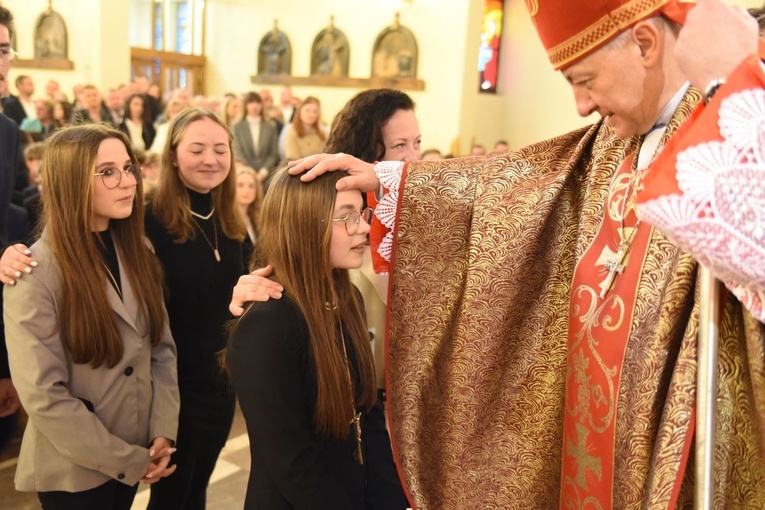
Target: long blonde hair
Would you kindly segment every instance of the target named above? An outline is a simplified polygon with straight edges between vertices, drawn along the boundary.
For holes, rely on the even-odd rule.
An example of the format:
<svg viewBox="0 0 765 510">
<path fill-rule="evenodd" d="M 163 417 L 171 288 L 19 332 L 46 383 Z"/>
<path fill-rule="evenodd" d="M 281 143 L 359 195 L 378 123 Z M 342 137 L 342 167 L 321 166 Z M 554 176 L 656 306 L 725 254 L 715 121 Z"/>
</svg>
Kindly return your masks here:
<svg viewBox="0 0 765 510">
<path fill-rule="evenodd" d="M 232 146 L 233 140 L 231 131 L 216 114 L 208 110 L 197 108 L 187 108 L 178 114 L 171 122 L 161 160 L 159 186 L 147 197 L 153 208 L 154 214 L 159 221 L 175 239 L 176 243 L 184 243 L 196 236 L 191 214 L 189 192 L 179 176 L 179 171 L 174 164 L 178 146 L 188 126 L 194 122 L 206 119 L 212 120 L 226 131 L 229 143 L 229 149 L 232 153 L 229 173 L 222 183 L 210 191 L 213 205 L 226 237 L 243 242 L 245 235 L 245 227 L 235 208 L 236 178 Z"/>
<path fill-rule="evenodd" d="M 103 141 L 112 138 L 122 142 L 133 163 L 137 161 L 126 135 L 102 124 L 90 124 L 64 128 L 47 139 L 43 164 L 48 171 L 43 172 L 42 200 L 45 231 L 61 271 L 60 308 L 58 312 L 58 325 L 63 342 L 68 348 L 75 363 L 90 363 L 94 368 L 103 365 L 112 368 L 122 359 L 124 349 L 114 316 L 106 297 L 103 262 L 93 232 L 93 189 L 98 149 Z M 120 254 L 120 259 L 138 301 L 139 311 L 148 327 L 152 346 L 159 342 L 164 326 L 164 316 L 161 266 L 144 242 L 144 208 L 142 198 L 142 183 L 139 177 L 131 215 L 127 219 L 110 219 L 110 231 Z"/>
<path fill-rule="evenodd" d="M 376 388 L 372 352 L 360 295 L 350 281 L 347 269 L 331 269 L 329 262 L 329 255 L 333 212 L 337 193 L 335 186 L 337 180 L 347 174 L 343 172 L 330 172 L 309 183 L 304 183 L 296 176 L 290 176 L 284 167 L 272 177 L 262 208 L 260 237 L 256 250 L 256 259 L 261 266 L 267 263 L 274 267 L 273 277 L 283 285 L 285 292 L 297 305 L 307 323 L 309 334 L 309 343 L 317 374 L 317 401 L 313 422 L 315 432 L 322 437 L 346 438 L 348 434 L 350 419 L 355 411 L 350 402 L 369 410 L 376 400 Z M 342 345 L 338 340 L 338 328 L 340 323 L 353 348 L 358 375 L 359 391 L 354 392 L 349 382 L 349 370 Z"/>
<path fill-rule="evenodd" d="M 222 110 L 221 115 L 223 119 L 224 123 L 230 127 L 236 122 L 242 118 L 242 114 L 243 106 L 241 100 L 237 97 L 229 97 L 224 103 Z M 233 103 L 239 103 L 239 110 L 235 117 L 230 117 L 228 111 L 229 105 Z"/>
<path fill-rule="evenodd" d="M 248 205 L 246 212 L 247 217 L 252 224 L 257 233 L 259 229 L 259 218 L 263 200 L 264 192 L 263 186 L 255 170 L 250 167 L 244 166 L 238 168 L 236 171 L 237 178 L 241 175 L 246 175 L 251 176 L 255 183 L 256 195 L 252 203 Z"/>
</svg>

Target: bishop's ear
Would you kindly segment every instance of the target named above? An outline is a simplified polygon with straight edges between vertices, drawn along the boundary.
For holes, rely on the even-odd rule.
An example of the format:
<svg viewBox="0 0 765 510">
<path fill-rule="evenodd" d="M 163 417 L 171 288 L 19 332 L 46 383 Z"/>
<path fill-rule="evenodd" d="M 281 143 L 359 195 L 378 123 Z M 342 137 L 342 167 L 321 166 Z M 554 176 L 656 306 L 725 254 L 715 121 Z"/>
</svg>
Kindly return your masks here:
<svg viewBox="0 0 765 510">
<path fill-rule="evenodd" d="M 650 66 L 659 60 L 664 42 L 663 33 L 665 25 L 661 19 L 648 18 L 650 19 L 641 21 L 635 24 L 632 29 L 632 38 L 634 43 L 638 46 L 644 65 Z"/>
</svg>

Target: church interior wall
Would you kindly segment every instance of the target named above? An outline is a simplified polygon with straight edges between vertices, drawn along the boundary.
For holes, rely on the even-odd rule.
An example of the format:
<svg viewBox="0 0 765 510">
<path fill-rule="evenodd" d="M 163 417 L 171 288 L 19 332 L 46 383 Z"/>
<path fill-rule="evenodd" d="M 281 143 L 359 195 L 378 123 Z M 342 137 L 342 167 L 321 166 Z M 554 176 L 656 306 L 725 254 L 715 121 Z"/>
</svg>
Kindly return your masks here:
<svg viewBox="0 0 765 510">
<path fill-rule="evenodd" d="M 350 44 L 349 77 L 370 78 L 372 50 L 377 35 L 393 22 L 395 13 L 399 11 L 401 24 L 413 32 L 417 40 L 419 53 L 417 77 L 425 82 L 425 91 L 405 90 L 415 101 L 423 135 L 423 146 L 447 150 L 460 131 L 460 111 L 462 107 L 462 86 L 466 53 L 465 42 L 467 30 L 465 20 L 470 0 L 415 0 L 410 7 L 399 1 L 381 0 L 362 2 L 355 0 L 324 0 L 320 3 L 301 0 L 286 0 L 270 3 L 245 0 L 216 0 L 208 4 L 208 33 L 206 46 L 210 59 L 206 76 L 210 89 L 218 92 L 268 88 L 277 99 L 281 86 L 252 85 L 249 80 L 256 68 L 256 56 L 259 41 L 272 27 L 275 18 L 279 20 L 279 28 L 289 36 L 293 53 L 292 72 L 293 76 L 308 76 L 310 72 L 310 48 L 315 36 L 328 25 L 330 16 L 335 16 L 335 26 L 344 32 Z M 292 86 L 297 97 L 312 95 L 321 99 L 324 120 L 329 123 L 333 117 L 360 88 Z M 218 30 L 218 36 L 210 35 Z"/>
<path fill-rule="evenodd" d="M 11 67 L 10 88 L 13 94 L 17 93 L 13 81 L 20 73 L 32 77 L 36 86 L 36 95 L 44 94 L 45 83 L 50 79 L 56 79 L 71 101 L 72 87 L 79 83 L 93 83 L 103 90 L 130 81 L 129 18 L 130 0 L 67 0 L 54 2 L 53 7 L 63 18 L 67 24 L 69 57 L 74 64 L 74 70 L 64 70 Z M 13 12 L 17 30 L 17 49 L 24 60 L 34 58 L 34 29 L 37 17 L 47 9 L 49 0 L 3 0 L 3 4 Z"/>
<path fill-rule="evenodd" d="M 400 21 L 416 35 L 419 52 L 417 77 L 425 82 L 425 91 L 406 90 L 416 102 L 424 148 L 434 146 L 446 153 L 458 147 L 458 154 L 467 154 L 471 143 L 481 143 L 490 148 L 497 139 L 506 139 L 515 148 L 557 135 L 598 120 L 596 114 L 584 120 L 577 115 L 570 88 L 561 75 L 552 70 L 527 12 L 524 0 L 506 0 L 497 94 L 479 94 L 476 61 L 480 35 L 481 0 L 376 0 L 361 2 L 354 0 L 283 0 L 276 2 L 244 0 L 208 0 L 206 33 L 207 95 L 219 96 L 228 91 L 239 92 L 268 88 L 277 99 L 281 86 L 252 84 L 249 78 L 256 73 L 258 43 L 278 18 L 280 28 L 291 38 L 293 76 L 310 75 L 310 48 L 316 34 L 328 25 L 330 16 L 335 16 L 335 26 L 345 32 L 350 44 L 350 77 L 370 77 L 372 48 L 376 37 L 400 12 Z M 16 67 L 10 72 L 11 92 L 16 93 L 12 80 L 21 73 L 33 77 L 40 95 L 48 78 L 57 79 L 69 96 L 75 83 L 94 83 L 104 90 L 129 81 L 129 41 L 147 40 L 146 27 L 138 27 L 136 9 L 129 0 L 68 0 L 52 2 L 66 22 L 69 34 L 69 59 L 75 63 L 72 71 Z M 17 48 L 23 58 L 32 58 L 34 21 L 46 8 L 49 0 L 2 0 L 15 14 L 19 33 Z M 314 95 L 322 100 L 323 119 L 327 123 L 360 88 L 293 86 L 295 96 Z M 735 4 L 750 8 L 759 4 L 761 0 L 732 0 Z"/>
</svg>

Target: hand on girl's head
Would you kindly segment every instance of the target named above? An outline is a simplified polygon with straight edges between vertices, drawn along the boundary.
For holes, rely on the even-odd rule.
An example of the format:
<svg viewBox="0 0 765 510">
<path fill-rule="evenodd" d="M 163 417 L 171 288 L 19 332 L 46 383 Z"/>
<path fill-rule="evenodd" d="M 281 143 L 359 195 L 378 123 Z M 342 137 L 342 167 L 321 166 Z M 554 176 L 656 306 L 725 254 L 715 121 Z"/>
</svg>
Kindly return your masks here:
<svg viewBox="0 0 765 510">
<path fill-rule="evenodd" d="M 318 154 L 289 163 L 289 173 L 293 175 L 302 174 L 300 178 L 303 182 L 309 182 L 329 171 L 345 171 L 350 175 L 339 180 L 336 186 L 338 190 L 344 190 L 357 189 L 363 192 L 376 191 L 379 187 L 380 183 L 374 171 L 374 165 L 349 155 L 340 153 L 341 154 Z"/>
</svg>

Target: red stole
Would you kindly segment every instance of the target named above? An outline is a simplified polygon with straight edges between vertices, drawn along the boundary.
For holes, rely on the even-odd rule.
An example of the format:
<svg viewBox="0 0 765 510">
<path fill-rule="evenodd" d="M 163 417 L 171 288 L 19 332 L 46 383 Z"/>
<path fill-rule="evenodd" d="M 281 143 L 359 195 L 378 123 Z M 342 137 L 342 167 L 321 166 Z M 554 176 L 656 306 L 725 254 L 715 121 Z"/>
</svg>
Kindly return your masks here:
<svg viewBox="0 0 765 510">
<path fill-rule="evenodd" d="M 604 219 L 592 243 L 576 266 L 572 288 L 569 329 L 560 508 L 612 508 L 616 412 L 625 352 L 629 338 L 638 283 L 651 232 L 650 225 L 640 223 L 629 247 L 622 272 L 616 274 L 613 284 L 604 297 L 599 297 L 609 278 L 607 262 L 615 260 L 620 241 L 621 219 L 624 201 L 634 194 L 635 183 L 629 185 L 635 154 L 624 159 L 610 188 Z M 629 203 L 625 214 L 623 238 L 631 239 L 637 219 L 633 206 Z"/>
</svg>

